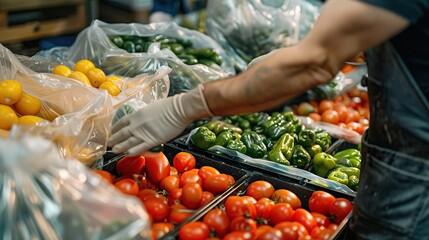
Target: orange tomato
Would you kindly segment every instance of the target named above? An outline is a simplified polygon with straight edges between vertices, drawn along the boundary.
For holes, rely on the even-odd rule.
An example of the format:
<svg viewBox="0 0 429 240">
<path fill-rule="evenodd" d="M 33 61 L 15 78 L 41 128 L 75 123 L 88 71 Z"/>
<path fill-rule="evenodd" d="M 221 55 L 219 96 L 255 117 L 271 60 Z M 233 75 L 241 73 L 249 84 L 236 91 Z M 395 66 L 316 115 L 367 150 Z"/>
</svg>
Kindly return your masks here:
<svg viewBox="0 0 429 240">
<path fill-rule="evenodd" d="M 9 106 L 0 104 L 0 129 L 6 130 L 10 130 L 13 124 L 17 124 L 18 122 L 18 118 L 14 110 Z"/>
<path fill-rule="evenodd" d="M 105 81 L 100 84 L 99 89 L 103 89 L 107 91 L 110 95 L 115 96 L 117 96 L 121 91 L 117 84 L 111 81 Z"/>
<path fill-rule="evenodd" d="M 340 102 L 336 102 L 333 109 L 338 113 L 339 117 L 339 122 L 346 122 L 348 116 L 348 112 L 347 108 L 344 104 Z"/>
<path fill-rule="evenodd" d="M 102 177 L 103 179 L 112 184 L 114 183 L 114 177 L 110 172 L 103 170 L 95 169 L 94 172 Z"/>
<path fill-rule="evenodd" d="M 313 121 L 317 122 L 321 120 L 321 115 L 317 113 L 311 113 L 307 116 L 310 117 Z"/>
<path fill-rule="evenodd" d="M 334 106 L 334 102 L 331 100 L 325 100 L 327 99 L 323 100 L 319 103 L 319 113 L 321 114 L 327 110 L 332 110 Z"/>
<path fill-rule="evenodd" d="M 107 78 L 105 74 L 101 69 L 97 68 L 94 68 L 87 71 L 86 74 L 92 86 L 98 88 L 101 84 L 107 80 Z"/>
<path fill-rule="evenodd" d="M 341 70 L 341 73 L 342 71 L 345 75 L 346 74 L 350 72 L 355 70 L 356 68 L 356 66 L 348 64 L 345 64 Z"/>
<path fill-rule="evenodd" d="M 321 117 L 321 121 L 333 124 L 338 124 L 340 121 L 340 117 L 338 113 L 334 110 L 333 110 L 330 109 L 323 112 Z"/>
<path fill-rule="evenodd" d="M 39 122 L 43 121 L 45 119 L 35 116 L 29 115 L 26 115 L 19 117 L 18 122 L 19 125 L 35 125 Z"/>
<path fill-rule="evenodd" d="M 72 70 L 68 67 L 64 65 L 58 65 L 53 69 L 52 73 L 57 75 L 65 77 L 69 77 L 69 76 L 72 72 Z"/>
<path fill-rule="evenodd" d="M 20 83 L 18 81 L 14 80 L 1 80 L 0 83 L 0 104 L 2 104 L 10 106 L 14 104 L 19 101 L 22 95 L 22 87 Z"/>
<path fill-rule="evenodd" d="M 13 105 L 15 110 L 21 115 L 36 115 L 40 112 L 41 108 L 41 101 L 37 98 L 31 95 L 24 93 L 23 93 L 21 98 L 18 102 Z"/>
<path fill-rule="evenodd" d="M 346 121 L 345 122 L 346 124 L 350 122 L 357 122 L 359 121 L 361 117 L 358 111 L 350 107 L 348 109 L 348 116 Z"/>
<path fill-rule="evenodd" d="M 91 84 L 87 76 L 83 73 L 79 71 L 74 71 L 69 75 L 69 79 L 70 78 L 77 80 L 81 82 L 85 85 L 91 86 Z"/>
<path fill-rule="evenodd" d="M 364 134 L 363 133 L 365 129 L 362 125 L 356 122 L 349 122 L 346 127 L 349 129 L 354 131 L 360 134 Z"/>
<path fill-rule="evenodd" d="M 78 71 L 83 73 L 85 74 L 91 69 L 95 68 L 95 64 L 90 61 L 86 59 L 82 59 L 77 62 L 74 67 L 74 71 Z"/>
</svg>

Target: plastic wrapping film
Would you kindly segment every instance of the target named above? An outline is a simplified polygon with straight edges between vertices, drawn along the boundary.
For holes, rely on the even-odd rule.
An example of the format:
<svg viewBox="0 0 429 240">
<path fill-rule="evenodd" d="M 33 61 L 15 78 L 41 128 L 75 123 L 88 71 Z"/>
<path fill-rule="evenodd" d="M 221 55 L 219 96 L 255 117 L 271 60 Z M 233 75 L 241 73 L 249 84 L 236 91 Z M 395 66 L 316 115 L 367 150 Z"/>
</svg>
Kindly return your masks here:
<svg viewBox="0 0 429 240">
<path fill-rule="evenodd" d="M 338 182 L 321 177 L 306 170 L 274 162 L 264 159 L 259 159 L 253 158 L 234 150 L 227 149 L 221 146 L 216 145 L 209 148 L 208 151 L 218 151 L 229 156 L 232 160 L 261 169 L 268 171 L 275 172 L 275 173 L 293 178 L 299 178 L 304 179 L 310 183 L 313 184 L 324 187 L 328 189 L 354 196 L 356 195 L 356 192 L 351 189 L 347 186 Z M 198 127 L 190 132 L 186 141 L 187 146 L 191 144 L 190 137 L 196 132 Z"/>
<path fill-rule="evenodd" d="M 266 54 L 275 49 L 292 45 L 296 43 L 304 37 L 311 29 L 319 14 L 322 3 L 318 1 L 300 0 L 227 0 L 223 1 L 213 0 L 209 0 L 207 7 L 206 30 L 209 35 L 222 45 L 227 52 L 233 57 L 237 69 L 242 70 L 246 69 L 249 62 L 256 57 Z"/>
<path fill-rule="evenodd" d="M 149 239 L 150 221 L 144 207 L 138 199 L 123 194 L 90 169 L 75 159 L 64 159 L 52 143 L 41 137 L 28 135 L 22 135 L 14 139 L 0 139 L 0 238 L 4 240 L 18 239 L 22 240 L 31 239 L 89 239 L 93 240 L 100 239 Z"/>
<path fill-rule="evenodd" d="M 139 74 L 144 73 L 154 74 L 161 66 L 169 66 L 172 70 L 170 77 L 170 95 L 172 95 L 189 90 L 201 83 L 226 77 L 236 74 L 231 62 L 230 58 L 219 44 L 209 37 L 199 32 L 187 29 L 179 26 L 173 22 L 152 23 L 147 25 L 135 23 L 127 24 L 109 24 L 96 19 L 90 26 L 82 31 L 78 36 L 74 44 L 70 48 L 63 47 L 59 47 L 37 53 L 32 58 L 36 60 L 44 60 L 50 62 L 59 63 L 71 66 L 80 59 L 86 59 L 90 60 L 109 74 L 114 74 L 129 77 L 133 77 Z M 160 50 L 159 46 L 151 46 L 146 53 L 130 53 L 115 46 L 108 37 L 112 35 L 129 35 L 145 37 L 160 35 L 181 39 L 191 42 L 196 49 L 203 48 L 212 48 L 221 56 L 222 60 L 221 66 L 215 65 L 208 67 L 202 64 L 190 65 L 184 64 L 170 49 L 164 49 Z"/>
<path fill-rule="evenodd" d="M 76 80 L 48 73 L 37 73 L 23 65 L 8 49 L 0 45 L 0 80 L 13 79 L 21 83 L 23 91 L 40 99 L 42 103 L 42 107 L 39 116 L 49 121 L 43 121 L 32 127 L 23 129 L 17 128 L 10 133 L 26 131 L 47 137 L 55 142 L 65 157 L 75 157 L 87 165 L 91 165 L 105 153 L 110 123 L 115 109 L 132 99 L 147 103 L 167 97 L 169 84 L 168 77 L 169 70 L 166 66 L 153 75 L 139 75 L 133 78 L 127 79 L 123 82 L 121 94 L 115 97 L 110 96 L 106 91 L 87 86 Z M 47 63 L 30 59 L 25 59 L 35 67 L 42 69 L 50 66 Z"/>
</svg>

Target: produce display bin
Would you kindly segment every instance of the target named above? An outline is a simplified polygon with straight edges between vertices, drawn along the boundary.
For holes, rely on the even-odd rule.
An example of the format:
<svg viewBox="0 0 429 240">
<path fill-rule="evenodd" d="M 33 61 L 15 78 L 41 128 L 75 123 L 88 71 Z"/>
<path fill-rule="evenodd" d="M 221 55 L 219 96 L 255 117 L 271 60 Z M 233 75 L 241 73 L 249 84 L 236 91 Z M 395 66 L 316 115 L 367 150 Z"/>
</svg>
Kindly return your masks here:
<svg viewBox="0 0 429 240">
<path fill-rule="evenodd" d="M 210 206 L 200 211 L 188 220 L 187 222 L 194 222 L 202 219 L 206 213 L 215 208 L 223 205 L 227 198 L 227 197 L 237 195 L 244 195 L 247 188 L 251 183 L 260 180 L 264 180 L 269 182 L 273 185 L 275 189 L 286 189 L 292 191 L 300 198 L 303 208 L 308 210 L 308 201 L 314 191 L 321 190 L 330 193 L 337 198 L 345 198 L 353 202 L 354 196 L 327 190 L 321 187 L 317 187 L 317 186 L 300 182 L 295 179 L 284 177 L 277 177 L 269 176 L 260 172 L 254 172 L 249 175 L 242 181 L 236 184 L 229 192 L 214 200 Z M 347 230 L 347 224 L 351 217 L 351 212 L 338 226 L 338 228 L 330 239 L 342 240 Z M 178 239 L 178 235 L 180 229 L 176 228 L 163 237 L 162 240 L 169 240 Z"/>
</svg>

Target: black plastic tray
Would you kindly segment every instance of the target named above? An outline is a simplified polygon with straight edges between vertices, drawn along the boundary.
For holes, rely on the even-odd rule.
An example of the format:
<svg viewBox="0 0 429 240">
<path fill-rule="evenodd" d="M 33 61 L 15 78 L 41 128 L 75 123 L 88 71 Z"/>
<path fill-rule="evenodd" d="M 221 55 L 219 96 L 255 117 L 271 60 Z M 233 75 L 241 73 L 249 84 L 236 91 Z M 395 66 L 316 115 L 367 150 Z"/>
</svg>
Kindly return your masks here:
<svg viewBox="0 0 429 240">
<path fill-rule="evenodd" d="M 192 222 L 200 220 L 204 217 L 204 215 L 212 209 L 220 205 L 223 205 L 227 197 L 235 195 L 243 195 L 250 184 L 255 181 L 260 180 L 264 180 L 269 182 L 273 185 L 275 189 L 286 189 L 295 193 L 300 199 L 302 204 L 302 208 L 308 209 L 308 201 L 314 191 L 321 190 L 331 193 L 335 198 L 345 198 L 353 202 L 354 196 L 349 195 L 329 190 L 315 185 L 303 183 L 292 178 L 284 177 L 280 178 L 266 175 L 260 172 L 254 172 L 242 181 L 238 183 L 227 193 L 218 198 L 208 207 L 189 218 L 186 222 Z M 331 238 L 336 240 L 343 239 L 344 234 L 347 232 L 347 224 L 351 217 L 350 213 L 338 226 L 338 228 Z M 164 240 L 178 239 L 178 233 L 180 229 L 174 229 L 161 239 Z"/>
</svg>

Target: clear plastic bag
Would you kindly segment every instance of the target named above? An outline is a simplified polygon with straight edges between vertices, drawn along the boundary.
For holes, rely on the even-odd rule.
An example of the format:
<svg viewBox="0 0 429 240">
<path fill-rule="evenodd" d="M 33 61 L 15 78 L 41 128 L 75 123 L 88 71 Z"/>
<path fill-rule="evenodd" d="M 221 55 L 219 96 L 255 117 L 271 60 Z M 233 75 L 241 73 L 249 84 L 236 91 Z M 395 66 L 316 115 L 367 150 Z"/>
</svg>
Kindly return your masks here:
<svg viewBox="0 0 429 240">
<path fill-rule="evenodd" d="M 73 159 L 63 159 L 57 148 L 49 141 L 39 137 L 27 135 L 22 135 L 15 139 L 0 140 L 0 238 L 4 240 L 18 239 L 22 240 L 31 239 L 80 239 L 84 240 L 109 239 L 129 239 L 144 238 L 149 239 L 150 221 L 142 203 L 136 198 L 124 195 L 80 162 Z"/>
<path fill-rule="evenodd" d="M 69 48 L 60 47 L 38 53 L 31 58 L 38 60 L 46 60 L 49 62 L 59 63 L 71 66 L 80 59 L 89 59 L 108 73 L 129 77 L 133 77 L 139 74 L 144 73 L 154 74 L 162 66 L 169 66 L 172 70 L 170 77 L 170 91 L 169 95 L 172 95 L 189 90 L 201 83 L 226 77 L 235 74 L 235 70 L 231 63 L 230 58 L 219 44 L 209 37 L 199 32 L 180 27 L 174 22 L 153 23 L 149 25 L 135 23 L 127 24 L 110 24 L 95 20 L 91 25 L 79 34 L 74 44 Z M 221 56 L 222 60 L 221 66 L 215 65 L 208 67 L 202 64 L 190 65 L 184 64 L 170 49 L 162 49 L 161 51 L 159 46 L 151 46 L 146 53 L 130 53 L 115 46 L 108 38 L 113 35 L 129 35 L 147 37 L 159 35 L 181 39 L 185 41 L 191 42 L 196 49 L 203 48 L 212 48 Z"/>
<path fill-rule="evenodd" d="M 48 73 L 37 73 L 23 65 L 8 49 L 0 45 L 0 80 L 13 79 L 20 82 L 24 92 L 39 98 L 43 104 L 39 116 L 48 120 L 25 130 L 52 139 L 58 146 L 64 156 L 77 158 L 84 163 L 90 166 L 105 153 L 110 124 L 114 110 L 131 99 L 137 99 L 145 103 L 149 103 L 167 96 L 169 84 L 168 77 L 169 69 L 165 67 L 153 75 L 140 75 L 124 81 L 121 94 L 115 97 L 110 96 L 107 92 L 83 84 L 75 80 Z M 19 57 L 34 67 L 43 69 L 50 65 L 45 62 Z"/>
<path fill-rule="evenodd" d="M 223 1 L 213 0 L 209 0 L 207 7 L 206 30 L 209 35 L 222 45 L 227 52 L 234 58 L 236 66 L 239 70 L 244 70 L 252 59 L 270 52 L 271 50 L 291 45 L 296 43 L 304 37 L 311 29 L 319 14 L 320 8 L 322 4 L 318 1 L 294 0 L 227 0 Z"/>
</svg>

